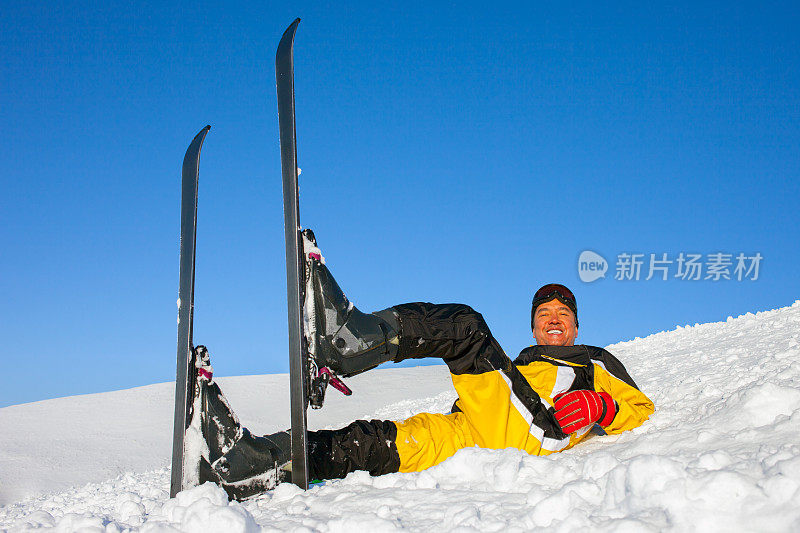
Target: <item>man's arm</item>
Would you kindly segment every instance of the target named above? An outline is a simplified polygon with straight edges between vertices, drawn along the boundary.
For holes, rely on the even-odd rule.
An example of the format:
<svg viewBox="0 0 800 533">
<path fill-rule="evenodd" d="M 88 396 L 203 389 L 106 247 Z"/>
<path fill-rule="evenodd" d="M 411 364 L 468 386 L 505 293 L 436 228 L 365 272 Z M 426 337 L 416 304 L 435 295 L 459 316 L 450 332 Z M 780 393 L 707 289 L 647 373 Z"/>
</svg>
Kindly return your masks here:
<svg viewBox="0 0 800 533">
<path fill-rule="evenodd" d="M 611 423 L 604 427 L 607 433 L 618 433 L 640 426 L 654 411 L 654 404 L 645 394 L 640 391 L 620 361 L 606 350 L 599 349 L 597 353 L 590 356 L 594 365 L 594 385 L 595 391 L 608 393 L 613 399 L 617 407 L 617 412 Z"/>
</svg>

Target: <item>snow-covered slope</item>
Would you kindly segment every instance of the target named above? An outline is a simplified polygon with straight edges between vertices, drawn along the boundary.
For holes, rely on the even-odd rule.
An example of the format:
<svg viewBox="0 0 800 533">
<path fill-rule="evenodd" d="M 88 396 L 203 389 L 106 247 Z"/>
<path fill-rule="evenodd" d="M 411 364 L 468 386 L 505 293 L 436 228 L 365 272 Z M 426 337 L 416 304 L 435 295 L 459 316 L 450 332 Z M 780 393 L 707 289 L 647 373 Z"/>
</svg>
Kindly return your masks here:
<svg viewBox="0 0 800 533">
<path fill-rule="evenodd" d="M 174 383 L 163 383 L 127 390 L 68 397 L 0 408 L 0 506 L 35 494 L 58 491 L 89 482 L 105 480 L 127 472 L 144 472 L 168 466 L 171 455 L 174 396 Z M 313 429 L 335 428 L 357 419 L 373 416 L 390 419 L 402 419 L 429 407 L 431 396 L 443 393 L 443 402 L 449 407 L 455 397 L 446 367 L 442 366 L 401 368 L 374 371 L 347 380 L 354 393 L 349 399 L 332 389 L 327 397 L 325 410 L 309 410 L 309 426 Z M 257 434 L 273 433 L 290 427 L 288 374 L 216 378 L 243 423 Z M 224 356 L 211 358 L 220 367 L 224 366 Z"/>
<path fill-rule="evenodd" d="M 244 504 L 228 503 L 224 492 L 209 483 L 168 500 L 172 384 L 162 384 L 123 391 L 51 400 L 0 409 L 0 504 L 0 527 L 16 531 L 56 526 L 61 532 L 93 527 L 97 530 L 198 531 L 316 530 L 320 531 L 399 530 L 523 531 L 538 527 L 565 531 L 585 527 L 600 530 L 732 530 L 787 531 L 800 529 L 800 300 L 790 307 L 732 318 L 724 322 L 683 327 L 608 347 L 624 363 L 642 389 L 655 401 L 657 411 L 641 428 L 616 436 L 598 437 L 563 453 L 537 458 L 516 450 L 465 449 L 435 468 L 416 474 L 395 474 L 374 478 L 360 472 L 303 492 L 288 484 Z M 376 371 L 348 380 L 356 395 L 348 399 L 332 395 L 324 411 L 311 413 L 311 427 L 336 427 L 358 417 L 401 419 L 421 410 L 446 412 L 454 397 L 445 367 L 438 366 Z M 257 432 L 269 432 L 288 426 L 286 375 L 220 378 L 221 385 L 244 422 Z M 213 358 L 220 371 L 224 366 L 224 355 Z"/>
</svg>

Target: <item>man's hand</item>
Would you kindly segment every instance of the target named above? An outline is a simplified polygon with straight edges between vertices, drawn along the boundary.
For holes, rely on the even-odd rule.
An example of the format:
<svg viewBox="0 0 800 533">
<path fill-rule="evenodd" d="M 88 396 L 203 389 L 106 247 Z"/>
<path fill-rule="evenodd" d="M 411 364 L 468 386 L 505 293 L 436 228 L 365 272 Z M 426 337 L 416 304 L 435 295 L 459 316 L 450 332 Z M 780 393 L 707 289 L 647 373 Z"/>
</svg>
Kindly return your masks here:
<svg viewBox="0 0 800 533">
<path fill-rule="evenodd" d="M 604 427 L 612 422 L 616 414 L 616 405 L 611 395 L 605 392 L 597 392 L 590 390 L 578 390 L 556 395 L 554 399 L 555 415 L 564 433 L 572 433 L 595 422 Z"/>
</svg>

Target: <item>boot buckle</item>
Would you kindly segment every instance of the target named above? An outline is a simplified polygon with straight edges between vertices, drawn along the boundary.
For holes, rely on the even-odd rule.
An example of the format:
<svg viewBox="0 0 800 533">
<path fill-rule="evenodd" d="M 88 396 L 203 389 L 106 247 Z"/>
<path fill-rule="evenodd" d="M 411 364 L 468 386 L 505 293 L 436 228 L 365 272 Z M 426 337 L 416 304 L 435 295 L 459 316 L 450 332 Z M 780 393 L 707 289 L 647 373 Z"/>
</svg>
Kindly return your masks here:
<svg viewBox="0 0 800 533">
<path fill-rule="evenodd" d="M 321 408 L 324 402 L 326 390 L 329 384 L 346 396 L 352 395 L 352 390 L 345 384 L 327 367 L 322 367 L 317 372 L 311 383 L 309 398 L 309 404 L 313 409 L 317 409 Z"/>
</svg>

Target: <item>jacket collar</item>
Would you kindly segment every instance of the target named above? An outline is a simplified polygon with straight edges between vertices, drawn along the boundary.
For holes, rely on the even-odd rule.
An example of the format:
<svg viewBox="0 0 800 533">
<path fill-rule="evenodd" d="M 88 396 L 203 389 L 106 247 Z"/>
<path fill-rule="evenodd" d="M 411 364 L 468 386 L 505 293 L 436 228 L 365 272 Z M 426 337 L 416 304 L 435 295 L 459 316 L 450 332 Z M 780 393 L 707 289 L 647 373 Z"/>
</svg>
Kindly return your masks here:
<svg viewBox="0 0 800 533">
<path fill-rule="evenodd" d="M 542 360 L 550 362 L 555 362 L 562 361 L 569 365 L 575 364 L 580 365 L 587 365 L 591 363 L 590 353 L 587 345 L 565 346 L 535 345 L 527 348 L 523 350 L 514 362 L 516 365 L 523 365 Z"/>
</svg>

